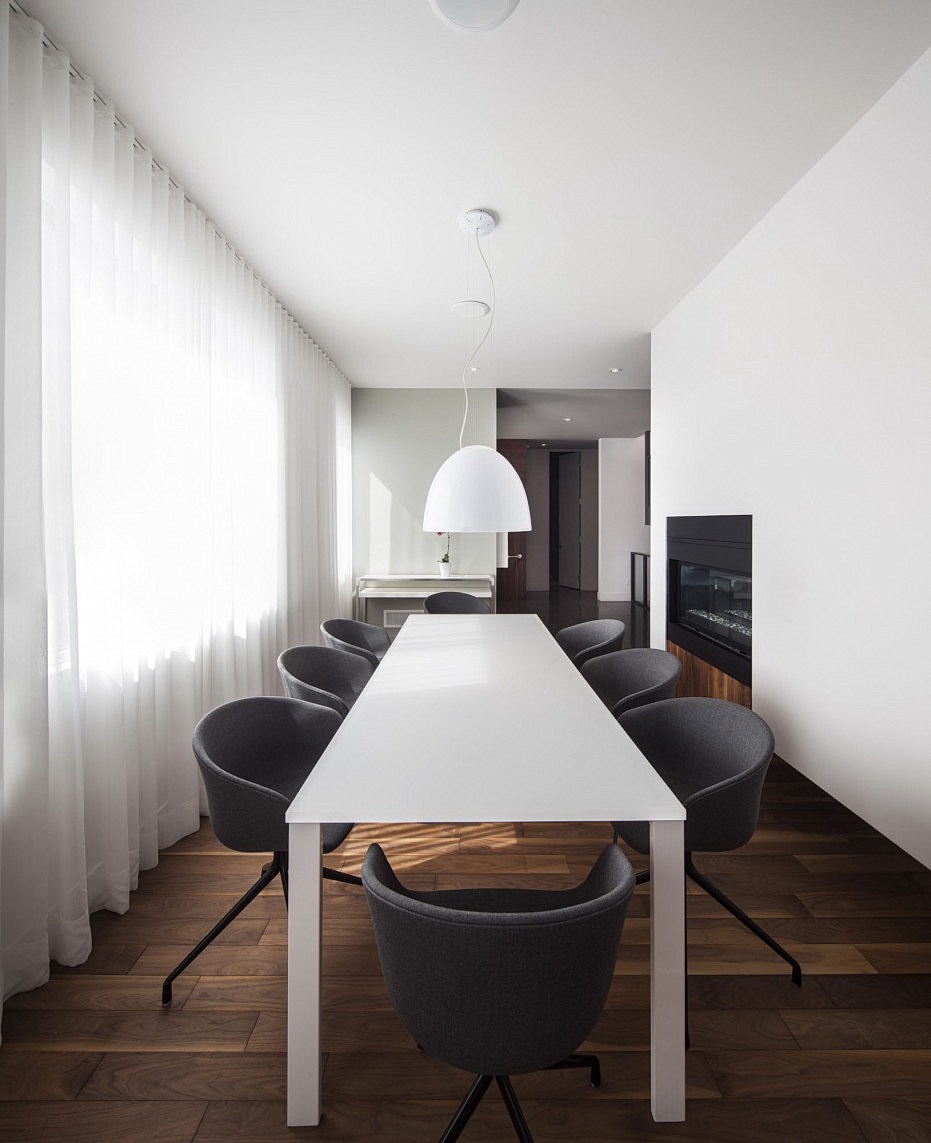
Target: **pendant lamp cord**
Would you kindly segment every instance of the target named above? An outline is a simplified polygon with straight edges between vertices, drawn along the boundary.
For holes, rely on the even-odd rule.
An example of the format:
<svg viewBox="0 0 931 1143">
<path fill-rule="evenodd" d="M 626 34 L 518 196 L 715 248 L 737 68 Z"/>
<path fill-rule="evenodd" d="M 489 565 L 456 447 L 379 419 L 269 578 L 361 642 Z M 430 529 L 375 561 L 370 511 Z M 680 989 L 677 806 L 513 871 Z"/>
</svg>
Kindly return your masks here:
<svg viewBox="0 0 931 1143">
<path fill-rule="evenodd" d="M 490 335 L 496 312 L 496 299 L 494 279 L 489 265 L 481 246 L 477 229 L 475 239 L 477 249 L 487 272 L 491 291 L 491 308 L 488 327 L 469 358 L 466 362 L 462 372 L 462 381 L 464 396 L 464 410 L 462 423 L 459 436 L 459 449 L 463 447 L 464 433 L 469 411 L 469 398 L 466 378 L 469 368 Z"/>
</svg>

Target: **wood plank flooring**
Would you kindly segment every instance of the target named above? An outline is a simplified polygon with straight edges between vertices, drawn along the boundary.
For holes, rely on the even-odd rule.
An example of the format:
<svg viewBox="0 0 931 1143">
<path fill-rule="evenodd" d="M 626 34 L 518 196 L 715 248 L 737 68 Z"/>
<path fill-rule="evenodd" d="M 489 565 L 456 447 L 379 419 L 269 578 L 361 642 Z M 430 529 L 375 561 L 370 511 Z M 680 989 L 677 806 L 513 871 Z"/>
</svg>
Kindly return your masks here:
<svg viewBox="0 0 931 1143">
<path fill-rule="evenodd" d="M 688 1055 L 688 1118 L 684 1124 L 655 1125 L 649 1113 L 649 896 L 644 888 L 634 898 L 607 1006 L 585 1047 L 602 1055 L 604 1086 L 592 1090 L 579 1072 L 540 1073 L 515 1080 L 538 1143 L 627 1139 L 716 1143 L 916 1143 L 931 1140 L 931 883 L 920 865 L 782 762 L 773 764 L 767 781 L 759 831 L 745 849 L 696 861 L 803 962 L 805 987 L 795 990 L 781 961 L 699 890 L 688 893 L 691 1050 Z M 379 968 L 364 897 L 356 888 L 326 883 L 324 956 L 325 1122 L 318 1130 L 289 1131 L 285 1125 L 286 914 L 279 889 L 269 889 L 177 983 L 171 1010 L 160 1009 L 160 979 L 256 877 L 262 859 L 225 851 L 205 825 L 165 853 L 158 868 L 143 874 L 127 915 L 95 914 L 93 956 L 77 969 L 54 968 L 48 984 L 5 1004 L 0 1053 L 0 1140 L 139 1143 L 258 1143 L 301 1138 L 330 1141 L 435 1141 L 470 1083 L 468 1077 L 418 1052 L 392 1012 Z M 424 889 L 481 884 L 557 887 L 575 884 L 611 837 L 605 824 L 358 827 L 330 863 L 355 872 L 371 839 L 381 841 L 405 880 Z M 491 1092 L 462 1139 L 510 1141 L 511 1127 L 498 1096 Z"/>
</svg>

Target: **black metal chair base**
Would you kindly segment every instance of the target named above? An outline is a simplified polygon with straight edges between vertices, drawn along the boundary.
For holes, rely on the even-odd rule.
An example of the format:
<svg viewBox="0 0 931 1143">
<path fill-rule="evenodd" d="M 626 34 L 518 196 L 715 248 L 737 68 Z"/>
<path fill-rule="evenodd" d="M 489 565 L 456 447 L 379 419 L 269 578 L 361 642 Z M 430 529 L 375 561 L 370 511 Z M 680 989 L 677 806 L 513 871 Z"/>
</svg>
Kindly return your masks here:
<svg viewBox="0 0 931 1143">
<path fill-rule="evenodd" d="M 601 1087 L 601 1076 L 600 1061 L 598 1056 L 590 1054 L 574 1054 L 551 1066 L 548 1070 L 556 1070 L 576 1068 L 585 1068 L 590 1070 L 590 1082 L 593 1087 Z"/>
<path fill-rule="evenodd" d="M 323 867 L 323 878 L 343 883 L 359 886 L 363 884 L 361 878 L 357 876 L 345 873 L 341 871 Z"/>
<path fill-rule="evenodd" d="M 499 1075 L 495 1078 L 516 1133 L 518 1139 L 523 1143 L 533 1143 L 533 1139 L 527 1123 L 523 1115 L 518 1098 L 509 1077 Z"/>
<path fill-rule="evenodd" d="M 164 980 L 162 990 L 162 1005 L 167 1006 L 172 1003 L 172 983 L 276 877 L 280 877 L 286 904 L 288 900 L 289 885 L 287 852 L 276 852 L 271 862 L 264 864 L 260 877 Z M 363 885 L 360 877 L 323 867 L 323 878 L 355 885 Z"/>
<path fill-rule="evenodd" d="M 172 999 L 172 983 L 225 929 L 277 876 L 281 875 L 285 887 L 287 878 L 286 867 L 282 865 L 282 853 L 275 853 L 272 861 L 264 866 L 260 877 L 249 889 L 176 967 L 165 979 L 162 990 L 162 1005 L 169 1006 Z"/>
<path fill-rule="evenodd" d="M 694 866 L 691 853 L 686 853 L 685 858 L 685 873 L 690 878 L 729 912 L 748 929 L 789 964 L 792 970 L 792 983 L 798 987 L 802 987 L 802 970 L 799 962 L 721 890 Z M 636 875 L 636 883 L 641 884 L 650 880 L 650 870 L 646 869 Z"/>
<path fill-rule="evenodd" d="M 451 1143 L 459 1137 L 480 1103 L 494 1079 L 499 1089 L 518 1139 L 523 1143 L 533 1143 L 533 1138 L 523 1113 L 516 1093 L 508 1075 L 478 1075 L 440 1139 L 440 1143 Z M 574 1054 L 551 1066 L 548 1070 L 574 1068 L 586 1068 L 590 1070 L 592 1085 L 598 1087 L 601 1083 L 600 1061 L 596 1055 Z"/>
<path fill-rule="evenodd" d="M 802 987 L 802 970 L 798 961 L 703 874 L 697 870 L 691 858 L 691 854 L 686 854 L 685 874 L 716 900 L 750 931 L 789 964 L 792 970 L 792 983 L 798 987 Z"/>
</svg>

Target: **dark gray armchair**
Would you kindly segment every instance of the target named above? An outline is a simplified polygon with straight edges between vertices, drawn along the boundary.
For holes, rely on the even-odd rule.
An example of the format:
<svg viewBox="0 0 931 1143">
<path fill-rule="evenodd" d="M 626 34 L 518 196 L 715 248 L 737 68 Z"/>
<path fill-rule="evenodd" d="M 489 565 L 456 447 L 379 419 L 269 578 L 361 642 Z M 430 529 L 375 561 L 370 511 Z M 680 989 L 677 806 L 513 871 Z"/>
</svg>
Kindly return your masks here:
<svg viewBox="0 0 931 1143">
<path fill-rule="evenodd" d="M 390 640 L 383 628 L 351 619 L 332 619 L 322 622 L 320 629 L 326 645 L 332 648 L 356 654 L 366 659 L 374 670 L 390 647 Z"/>
<path fill-rule="evenodd" d="M 674 697 L 681 670 L 681 663 L 675 655 L 660 649 L 632 648 L 590 658 L 582 667 L 582 674 L 615 717 L 619 717 L 625 711 L 654 702 Z"/>
<path fill-rule="evenodd" d="M 373 920 L 383 974 L 398 1017 L 423 1050 L 477 1077 L 441 1139 L 456 1140 L 495 1078 L 519 1138 L 533 1143 L 509 1076 L 548 1068 L 581 1067 L 591 1069 L 592 1084 L 601 1083 L 598 1057 L 573 1054 L 590 1033 L 604 1005 L 613 974 L 621 932 L 635 882 L 631 866 L 618 847 L 607 846 L 583 884 L 566 891 L 486 889 L 413 892 L 400 885 L 379 845 L 370 846 L 361 875 Z"/>
<path fill-rule="evenodd" d="M 342 718 L 346 715 L 372 675 L 373 669 L 368 660 L 359 655 L 329 647 L 297 646 L 283 651 L 278 659 L 278 668 L 288 697 L 333 708 Z"/>
<path fill-rule="evenodd" d="M 685 840 L 685 873 L 791 966 L 793 983 L 801 987 L 802 977 L 800 963 L 695 867 L 692 852 L 723 852 L 746 845 L 756 830 L 763 784 L 774 750 L 773 734 L 764 720 L 747 708 L 721 700 L 706 698 L 681 698 L 652 703 L 620 715 L 620 724 L 686 808 Z M 614 822 L 615 833 L 640 854 L 649 853 L 649 827 L 647 822 Z M 649 879 L 649 870 L 637 875 L 638 883 Z"/>
<path fill-rule="evenodd" d="M 290 698 L 258 697 L 232 701 L 206 714 L 194 731 L 193 748 L 205 785 L 211 825 L 219 842 L 238 852 L 271 852 L 272 860 L 264 866 L 260 877 L 216 925 L 174 969 L 163 982 L 162 1004 L 171 1004 L 173 982 L 266 886 L 280 876 L 286 902 L 288 893 L 288 827 L 284 817 L 288 807 L 341 724 L 341 718 L 334 710 Z M 353 829 L 352 824 L 328 824 L 323 826 L 323 850 L 326 854 L 337 848 Z M 360 885 L 360 879 L 325 867 L 324 877 Z"/>
<path fill-rule="evenodd" d="M 432 594 L 424 600 L 424 611 L 428 614 L 490 614 L 490 608 L 483 600 L 468 593 L 453 591 L 443 591 Z"/>
<path fill-rule="evenodd" d="M 613 619 L 598 619 L 574 625 L 560 630 L 556 636 L 557 641 L 578 668 L 590 659 L 621 649 L 626 628 L 622 621 Z"/>
</svg>

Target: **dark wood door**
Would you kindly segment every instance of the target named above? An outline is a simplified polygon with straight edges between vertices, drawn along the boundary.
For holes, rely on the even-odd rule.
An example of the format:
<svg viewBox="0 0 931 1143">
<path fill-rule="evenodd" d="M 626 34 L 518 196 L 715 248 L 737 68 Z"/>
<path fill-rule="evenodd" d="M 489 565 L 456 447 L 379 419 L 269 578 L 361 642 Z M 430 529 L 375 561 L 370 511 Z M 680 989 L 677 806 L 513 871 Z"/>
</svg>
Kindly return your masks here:
<svg viewBox="0 0 931 1143">
<path fill-rule="evenodd" d="M 559 502 L 559 531 L 558 535 L 559 553 L 559 569 L 558 582 L 560 586 L 579 591 L 581 587 L 581 454 L 577 452 L 567 452 L 558 456 Z"/>
<path fill-rule="evenodd" d="M 522 600 L 526 597 L 526 555 L 527 549 L 526 532 L 508 533 L 508 568 L 497 570 L 497 598 L 503 602 Z M 527 452 L 528 442 L 524 440 L 509 439 L 497 441 L 497 450 L 512 464 L 527 489 Z"/>
</svg>

